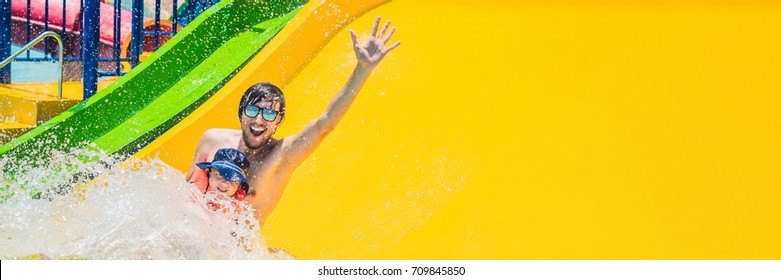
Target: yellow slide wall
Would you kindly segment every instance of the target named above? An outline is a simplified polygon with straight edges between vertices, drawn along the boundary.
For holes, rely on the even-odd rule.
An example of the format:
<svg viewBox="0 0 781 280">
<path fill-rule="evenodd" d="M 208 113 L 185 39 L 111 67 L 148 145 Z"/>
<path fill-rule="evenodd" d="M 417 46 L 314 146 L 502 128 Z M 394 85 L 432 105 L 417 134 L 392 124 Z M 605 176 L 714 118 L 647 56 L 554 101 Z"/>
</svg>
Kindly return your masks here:
<svg viewBox="0 0 781 280">
<path fill-rule="evenodd" d="M 270 245 L 307 259 L 781 259 L 781 135 L 781 5 L 768 1 L 590 1 L 435 1 L 398 0 L 387 3 L 310 3 L 247 67 L 196 112 L 136 155 L 142 157 L 155 154 L 183 172 L 189 166 L 199 136 L 210 127 L 238 128 L 236 111 L 242 91 L 259 80 L 280 84 L 287 96 L 287 119 L 276 136 L 291 136 L 320 114 L 356 64 L 347 27 L 366 36 L 376 15 L 392 20 L 402 44 L 380 64 L 339 126 L 296 172 L 282 200 L 261 231 Z M 340 24 L 361 15 L 343 29 Z"/>
</svg>

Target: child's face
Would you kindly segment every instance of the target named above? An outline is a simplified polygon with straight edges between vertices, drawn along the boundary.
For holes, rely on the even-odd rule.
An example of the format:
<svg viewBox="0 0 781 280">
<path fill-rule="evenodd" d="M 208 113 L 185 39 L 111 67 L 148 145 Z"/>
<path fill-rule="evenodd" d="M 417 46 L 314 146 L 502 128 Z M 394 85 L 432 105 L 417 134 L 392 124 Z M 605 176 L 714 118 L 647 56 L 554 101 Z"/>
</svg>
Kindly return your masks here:
<svg viewBox="0 0 781 280">
<path fill-rule="evenodd" d="M 221 175 L 216 169 L 212 168 L 209 175 L 209 187 L 207 192 L 213 192 L 222 193 L 230 197 L 236 194 L 242 182 L 234 182 L 224 179 Z"/>
</svg>

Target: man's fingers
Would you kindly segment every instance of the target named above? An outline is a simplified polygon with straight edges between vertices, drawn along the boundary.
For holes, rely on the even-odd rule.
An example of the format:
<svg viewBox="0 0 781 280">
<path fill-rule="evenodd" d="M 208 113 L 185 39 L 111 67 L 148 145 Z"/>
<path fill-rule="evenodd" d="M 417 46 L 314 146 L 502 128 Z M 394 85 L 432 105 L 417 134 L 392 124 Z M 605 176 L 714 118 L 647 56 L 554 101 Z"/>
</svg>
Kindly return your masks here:
<svg viewBox="0 0 781 280">
<path fill-rule="evenodd" d="M 385 49 L 384 53 L 387 53 L 399 46 L 401 42 L 399 41 L 398 41 L 389 47 Z"/>
<path fill-rule="evenodd" d="M 375 20 L 374 25 L 372 29 L 371 36 L 376 37 L 377 32 L 379 25 L 381 19 L 380 16 L 377 16 Z"/>
<path fill-rule="evenodd" d="M 384 37 L 387 30 L 390 25 L 390 20 L 387 20 L 384 26 L 383 27 L 382 31 L 381 31 L 379 36 L 376 37 L 380 38 Z"/>
<path fill-rule="evenodd" d="M 354 30 L 349 30 L 349 32 L 351 36 L 354 47 L 356 47 L 358 46 L 358 42 L 357 35 Z"/>
<path fill-rule="evenodd" d="M 394 26 L 387 35 L 383 40 L 383 43 L 386 44 L 387 44 L 394 32 L 395 32 L 396 28 Z"/>
<path fill-rule="evenodd" d="M 401 41 L 397 41 L 397 42 L 390 46 L 391 47 L 386 48 L 386 53 L 394 49 L 400 45 L 401 43 Z"/>
</svg>

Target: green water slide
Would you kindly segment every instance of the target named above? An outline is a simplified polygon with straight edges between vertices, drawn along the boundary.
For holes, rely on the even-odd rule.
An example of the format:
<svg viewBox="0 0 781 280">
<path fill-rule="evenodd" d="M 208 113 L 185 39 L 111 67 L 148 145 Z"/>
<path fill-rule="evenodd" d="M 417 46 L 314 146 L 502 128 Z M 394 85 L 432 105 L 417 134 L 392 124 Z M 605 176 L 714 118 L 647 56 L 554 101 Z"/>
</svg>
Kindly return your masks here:
<svg viewBox="0 0 781 280">
<path fill-rule="evenodd" d="M 37 162 L 48 149 L 66 151 L 72 148 L 92 144 L 109 153 L 129 153 L 143 146 L 172 127 L 206 101 L 226 83 L 284 27 L 306 1 L 276 1 L 224 0 L 203 13 L 147 59 L 115 82 L 92 97 L 14 140 L 0 146 L 0 154 L 23 159 L 30 157 Z"/>
</svg>

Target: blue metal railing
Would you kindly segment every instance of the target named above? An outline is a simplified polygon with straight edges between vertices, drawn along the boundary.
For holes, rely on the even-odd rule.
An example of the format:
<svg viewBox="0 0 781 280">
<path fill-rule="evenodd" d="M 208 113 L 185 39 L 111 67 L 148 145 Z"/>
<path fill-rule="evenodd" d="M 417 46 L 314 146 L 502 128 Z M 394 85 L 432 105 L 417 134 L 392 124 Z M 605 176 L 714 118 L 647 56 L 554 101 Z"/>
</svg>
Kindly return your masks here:
<svg viewBox="0 0 781 280">
<path fill-rule="evenodd" d="M 11 18 L 12 14 L 11 7 L 11 0 L 0 0 L 0 58 L 6 58 L 11 56 Z M 10 83 L 11 77 L 11 65 L 9 65 L 0 69 L 0 83 Z"/>
<path fill-rule="evenodd" d="M 142 52 L 157 50 L 163 42 L 162 37 L 176 35 L 178 26 L 185 26 L 199 14 L 216 3 L 219 0 L 173 0 L 172 4 L 169 8 L 162 7 L 161 0 L 155 0 L 152 30 L 144 30 L 144 0 L 123 0 L 131 5 L 123 9 L 122 0 L 114 0 L 112 7 L 107 4 L 100 5 L 103 0 L 16 0 L 26 4 L 23 14 L 14 16 L 12 11 L 22 7 L 12 8 L 12 0 L 0 0 L 0 60 L 11 56 L 11 44 L 28 44 L 33 37 L 47 31 L 53 31 L 50 17 L 60 12 L 49 11 L 50 4 L 62 2 L 61 19 L 59 33 L 66 48 L 62 61 L 82 61 L 82 78 L 84 85 L 84 99 L 88 98 L 96 92 L 98 78 L 102 76 L 117 76 L 125 74 L 122 70 L 124 61 L 132 67 L 138 65 Z M 29 50 L 25 55 L 18 57 L 13 61 L 58 61 L 50 47 L 48 40 L 43 40 L 43 57 L 31 57 Z M 107 9 L 113 9 L 113 19 L 103 19 L 104 23 L 113 23 L 114 29 L 110 32 L 114 40 L 106 44 L 106 37 L 101 44 L 101 12 L 108 16 Z M 161 12 L 164 8 L 171 11 L 171 31 L 161 30 L 162 19 Z M 9 65 L 0 70 L 0 83 L 11 83 L 12 66 Z M 130 40 L 126 54 L 122 49 L 122 40 L 129 34 L 123 34 L 122 26 L 130 24 Z M 153 44 L 144 49 L 144 37 L 152 38 Z M 130 11 L 129 22 L 126 8 Z M 45 9 L 41 15 L 40 8 Z M 181 1 L 183 7 L 178 7 Z M 68 8 L 68 2 L 73 4 Z M 71 18 L 67 18 L 70 12 Z"/>
<path fill-rule="evenodd" d="M 92 96 L 97 92 L 98 74 L 98 59 L 100 44 L 100 4 L 99 0 L 84 0 L 84 6 L 82 20 L 84 28 L 82 31 L 82 45 L 83 52 L 82 56 L 84 73 L 82 78 L 84 91 L 83 98 L 87 99 Z M 114 38 L 114 42 L 118 42 L 118 38 Z"/>
<path fill-rule="evenodd" d="M 132 17 L 131 38 L 142 38 L 143 34 L 143 1 L 139 0 L 132 0 Z M 142 44 L 141 40 L 131 40 L 130 51 L 131 62 L 131 66 L 134 67 L 138 64 L 140 56 L 142 52 Z"/>
</svg>

